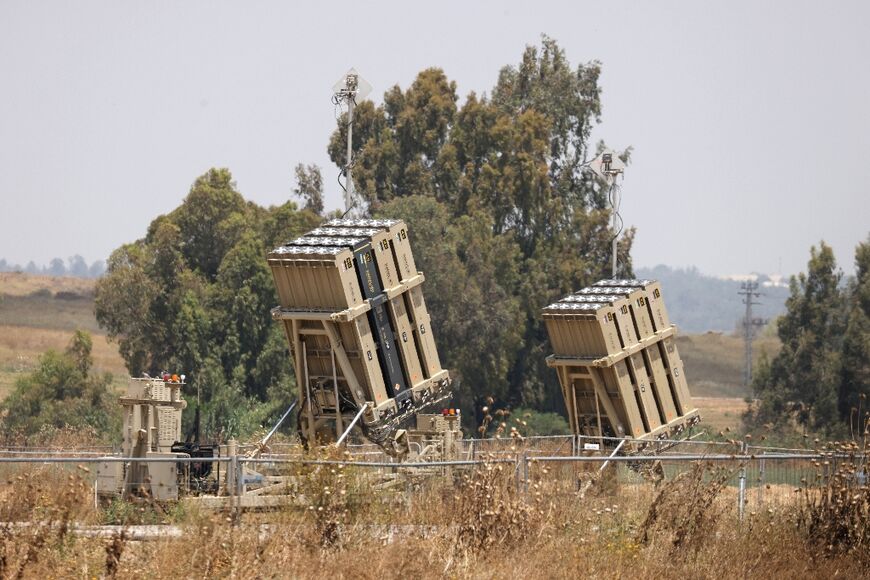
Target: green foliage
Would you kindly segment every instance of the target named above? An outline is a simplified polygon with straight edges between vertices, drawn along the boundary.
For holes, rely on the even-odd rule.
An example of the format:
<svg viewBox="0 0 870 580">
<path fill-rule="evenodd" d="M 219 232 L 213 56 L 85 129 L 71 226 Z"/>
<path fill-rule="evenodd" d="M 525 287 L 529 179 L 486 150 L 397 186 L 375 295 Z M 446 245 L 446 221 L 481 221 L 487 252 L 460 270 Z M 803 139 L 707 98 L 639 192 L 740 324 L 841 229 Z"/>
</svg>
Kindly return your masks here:
<svg viewBox="0 0 870 580">
<path fill-rule="evenodd" d="M 570 428 L 567 421 L 561 414 L 552 412 L 543 412 L 527 408 L 516 408 L 511 413 L 511 419 L 520 434 L 524 436 L 538 436 L 565 435 L 570 433 Z"/>
<path fill-rule="evenodd" d="M 358 195 L 375 216 L 401 217 L 409 223 L 419 268 L 427 274 L 426 294 L 442 359 L 464 380 L 458 396 L 463 407 L 490 395 L 509 403 L 559 408 L 561 396 L 555 374 L 543 364 L 549 350 L 538 310 L 552 300 L 609 274 L 611 231 L 603 186 L 581 167 L 585 159 L 593 154 L 588 135 L 600 116 L 599 64 L 593 62 L 573 69 L 555 41 L 545 37 L 540 48 L 528 46 L 518 67 L 504 67 L 490 99 L 471 93 L 460 107 L 455 85 L 440 68 L 423 70 L 405 92 L 397 86 L 386 92 L 381 107 L 366 101 L 356 106 L 354 122 L 354 181 Z M 328 147 L 332 160 L 341 167 L 345 164 L 346 118 L 341 119 Z M 620 241 L 622 275 L 631 276 L 630 250 L 634 231 L 628 231 Z"/>
<path fill-rule="evenodd" d="M 781 432 L 789 430 L 792 424 L 802 430 L 837 435 L 846 432 L 847 425 L 858 426 L 863 424 L 859 419 L 867 412 L 866 397 L 870 389 L 870 273 L 870 242 L 861 244 L 856 249 L 856 278 L 845 290 L 841 285 L 842 274 L 837 268 L 831 248 L 822 242 L 818 249 L 812 248 L 807 273 L 792 278 L 786 313 L 778 320 L 777 329 L 783 348 L 773 360 L 761 359 L 752 385 L 759 404 L 746 417 L 748 425 L 772 427 Z"/>
<path fill-rule="evenodd" d="M 831 248 L 822 242 L 818 250 L 813 246 L 807 272 L 792 278 L 790 286 L 791 294 L 786 303 L 787 313 L 778 320 L 778 334 L 783 347 L 768 367 L 763 363 L 753 384 L 760 402 L 757 419 L 764 423 L 779 423 L 793 417 L 801 427 L 817 431 L 831 430 L 837 423 L 837 396 L 840 367 L 839 351 L 842 334 L 842 296 L 838 286 L 841 278 Z"/>
<path fill-rule="evenodd" d="M 295 168 L 295 172 L 296 186 L 292 192 L 306 203 L 302 208 L 317 214 L 323 214 L 324 210 L 323 191 L 323 182 L 320 168 L 316 165 L 310 165 L 306 166 L 300 163 Z"/>
<path fill-rule="evenodd" d="M 572 68 L 556 42 L 544 37 L 540 48 L 528 46 L 518 67 L 504 67 L 490 97 L 470 94 L 460 107 L 455 85 L 439 68 L 422 71 L 407 90 L 395 87 L 386 92 L 382 106 L 363 101 L 356 106 L 354 130 L 354 179 L 359 198 L 375 215 L 399 217 L 409 222 L 419 267 L 427 273 L 426 295 L 443 361 L 462 379 L 459 402 L 468 411 L 474 402 L 491 395 L 506 403 L 558 409 L 562 400 L 555 374 L 543 364 L 549 349 L 538 311 L 543 305 L 609 273 L 611 231 L 604 188 L 581 165 L 595 152 L 588 138 L 600 115 L 599 64 L 591 63 Z M 323 211 L 322 178 L 318 167 L 297 165 L 295 194 L 306 204 L 301 212 L 293 203 L 265 209 L 243 200 L 227 169 L 213 169 L 196 180 L 182 206 L 150 223 L 146 236 L 113 252 L 96 294 L 96 318 L 117 343 L 131 373 L 185 372 L 190 378 L 191 390 L 200 393 L 206 434 L 246 434 L 286 402 L 292 377 L 282 330 L 269 319 L 269 310 L 276 302 L 275 291 L 263 256 L 269 248 L 317 225 Z M 345 163 L 346 119 L 341 119 L 328 147 L 331 157 L 340 167 Z M 632 230 L 621 236 L 622 275 L 631 276 Z"/>
<path fill-rule="evenodd" d="M 483 386 L 484 393 L 502 399 L 509 397 L 508 385 L 504 379 L 511 368 L 520 345 L 523 320 L 519 298 L 513 293 L 519 281 L 518 249 L 510 236 L 492 234 L 487 214 L 480 212 L 452 220 L 444 205 L 429 197 L 411 196 L 396 199 L 384 205 L 379 215 L 404 218 L 414 236 L 416 265 L 426 274 L 425 294 L 441 358 L 453 368 L 461 369 L 464 384 Z"/>
<path fill-rule="evenodd" d="M 261 208 L 241 198 L 227 169 L 212 169 L 195 181 L 183 203 L 175 210 L 152 221 L 144 238 L 115 250 L 109 259 L 107 273 L 96 285 L 96 318 L 117 343 L 131 375 L 169 371 L 189 376 L 187 398 L 193 400 L 200 393 L 205 435 L 212 437 L 248 434 L 279 413 L 287 397 L 271 400 L 270 393 L 291 390 L 293 382 L 286 342 L 279 326 L 272 322 L 269 311 L 277 302 L 274 286 L 265 258 L 267 250 L 318 225 L 320 217 L 289 202 L 279 207 Z M 194 412 L 185 413 L 185 429 L 189 429 Z"/>
<path fill-rule="evenodd" d="M 177 502 L 160 505 L 156 503 L 136 503 L 125 500 L 120 497 L 113 497 L 109 503 L 103 507 L 98 513 L 102 525 L 118 525 L 122 526 L 141 525 L 154 525 L 176 523 L 181 523 L 190 517 L 187 505 L 183 502 Z"/>
<path fill-rule="evenodd" d="M 858 245 L 855 258 L 856 276 L 849 288 L 849 312 L 843 344 L 842 360 L 843 364 L 842 380 L 839 395 L 839 409 L 841 417 L 852 426 L 858 428 L 866 423 L 870 409 L 867 398 L 870 393 L 870 235 L 867 241 Z"/>
<path fill-rule="evenodd" d="M 92 428 L 100 435 L 114 436 L 120 429 L 120 420 L 115 397 L 110 388 L 113 379 L 110 374 L 90 375 L 92 340 L 88 333 L 80 330 L 75 332 L 66 350 L 62 354 L 51 350 L 43 354 L 36 369 L 31 373 L 18 379 L 12 392 L 0 406 L 0 428 L 5 435 L 19 434 L 27 436 L 34 435 L 48 428 Z"/>
</svg>

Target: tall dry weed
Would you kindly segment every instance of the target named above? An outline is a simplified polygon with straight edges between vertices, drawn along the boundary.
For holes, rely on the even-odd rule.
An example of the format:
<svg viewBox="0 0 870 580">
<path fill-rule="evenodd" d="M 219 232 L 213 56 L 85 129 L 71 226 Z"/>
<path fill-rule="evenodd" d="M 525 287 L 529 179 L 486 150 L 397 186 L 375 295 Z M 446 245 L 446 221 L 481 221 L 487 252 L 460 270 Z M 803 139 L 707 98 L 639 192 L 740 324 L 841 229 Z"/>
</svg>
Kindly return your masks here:
<svg viewBox="0 0 870 580">
<path fill-rule="evenodd" d="M 23 578 L 47 554 L 53 557 L 68 551 L 75 538 L 72 532 L 74 523 L 82 518 L 89 504 L 90 496 L 90 485 L 81 474 L 43 468 L 34 470 L 19 470 L 18 475 L 10 475 L 0 499 L 0 578 Z"/>
<path fill-rule="evenodd" d="M 43 425 L 38 432 L 28 435 L 20 431 L 0 430 L 0 445 L 8 447 L 33 447 L 55 451 L 71 451 L 97 449 L 111 451 L 111 443 L 103 436 L 98 433 L 93 427 L 87 426 L 75 427 L 69 426 L 57 427 L 53 425 Z"/>
<path fill-rule="evenodd" d="M 870 565 L 870 485 L 868 469 L 870 465 L 866 456 L 866 444 L 862 446 L 854 442 L 830 444 L 828 449 L 833 452 L 829 459 L 816 462 L 816 480 L 824 484 L 820 486 L 813 485 L 809 482 L 799 490 L 800 500 L 797 517 L 798 526 L 812 548 L 824 555 L 848 554 Z"/>
<path fill-rule="evenodd" d="M 457 537 L 456 549 L 476 555 L 494 549 L 514 546 L 535 533 L 543 513 L 542 509 L 526 501 L 517 490 L 513 468 L 510 464 L 487 462 L 474 471 L 462 475 L 460 485 L 456 492 L 454 513 Z M 536 498 L 538 504 L 543 502 L 539 493 Z"/>
<path fill-rule="evenodd" d="M 368 505 L 373 501 L 377 501 L 376 493 L 368 484 L 366 477 L 350 466 L 341 463 L 329 464 L 302 465 L 297 468 L 294 475 L 295 487 L 290 493 L 304 510 L 305 520 L 310 532 L 307 536 L 309 544 L 319 549 L 340 549 L 346 541 L 347 529 Z M 311 458 L 332 461 L 348 461 L 353 458 L 344 451 L 334 448 L 324 448 Z"/>
<path fill-rule="evenodd" d="M 716 500 L 739 468 L 733 469 L 715 466 L 709 462 L 700 462 L 693 465 L 691 469 L 678 475 L 672 480 L 663 485 L 648 509 L 646 517 L 638 529 L 638 542 L 646 546 L 658 542 L 668 543 L 671 555 L 692 555 L 708 544 L 715 535 L 718 523 L 726 508 Z"/>
</svg>

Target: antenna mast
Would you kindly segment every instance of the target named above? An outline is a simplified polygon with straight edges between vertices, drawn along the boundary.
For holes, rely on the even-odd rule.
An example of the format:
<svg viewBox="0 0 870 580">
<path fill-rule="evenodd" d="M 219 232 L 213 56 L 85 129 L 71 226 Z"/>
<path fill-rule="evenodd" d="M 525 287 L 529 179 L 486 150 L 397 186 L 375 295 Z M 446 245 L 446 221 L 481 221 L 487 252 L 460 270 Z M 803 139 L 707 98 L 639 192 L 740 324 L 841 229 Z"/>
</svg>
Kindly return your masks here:
<svg viewBox="0 0 870 580">
<path fill-rule="evenodd" d="M 618 235 L 622 228 L 622 219 L 619 213 L 620 201 L 620 189 L 617 183 L 617 176 L 624 174 L 625 165 L 615 152 L 611 150 L 606 150 L 589 163 L 589 168 L 609 185 L 609 194 L 612 211 L 612 228 L 614 233 L 612 243 L 612 278 L 617 279 L 618 253 Z"/>
<path fill-rule="evenodd" d="M 351 68 L 333 87 L 333 102 L 337 105 L 347 103 L 347 162 L 344 168 L 345 180 L 346 184 L 344 197 L 346 214 L 351 209 L 353 202 L 353 196 L 354 190 L 352 176 L 353 155 L 352 146 L 353 124 L 353 116 L 357 98 L 363 99 L 369 94 L 372 88 L 367 81 L 360 76 L 355 69 Z"/>
</svg>

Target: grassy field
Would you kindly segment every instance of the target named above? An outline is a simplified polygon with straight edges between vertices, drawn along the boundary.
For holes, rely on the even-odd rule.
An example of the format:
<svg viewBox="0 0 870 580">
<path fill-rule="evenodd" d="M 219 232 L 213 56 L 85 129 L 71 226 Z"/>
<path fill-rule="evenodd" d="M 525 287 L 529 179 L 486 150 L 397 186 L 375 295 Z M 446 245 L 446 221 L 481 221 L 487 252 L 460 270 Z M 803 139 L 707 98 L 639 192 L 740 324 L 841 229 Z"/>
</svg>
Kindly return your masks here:
<svg viewBox="0 0 870 580">
<path fill-rule="evenodd" d="M 0 272 L 0 294 L 8 296 L 29 296 L 46 290 L 52 294 L 60 292 L 68 292 L 91 297 L 93 296 L 95 280 L 79 278 L 36 275 L 8 272 Z"/>
<path fill-rule="evenodd" d="M 715 434 L 728 428 L 735 430 L 739 429 L 742 415 L 747 409 L 747 404 L 745 398 L 711 397 L 693 397 L 694 402 L 702 417 L 701 427 L 711 433 Z"/>
<path fill-rule="evenodd" d="M 742 337 L 711 332 L 697 335 L 678 335 L 676 342 L 686 370 L 692 393 L 696 397 L 711 397 L 744 398 L 750 394 L 743 385 L 744 355 L 744 342 Z M 775 337 L 759 337 L 753 342 L 753 357 L 756 364 L 762 352 L 766 352 L 770 358 L 779 351 L 779 340 Z"/>
<path fill-rule="evenodd" d="M 744 360 L 744 343 L 742 337 L 711 332 L 702 334 L 677 336 L 677 344 L 685 369 L 694 401 L 702 416 L 702 427 L 713 433 L 729 428 L 733 430 L 740 428 L 742 414 L 747 410 L 746 398 L 752 394 L 743 386 Z M 777 353 L 780 345 L 776 337 L 762 336 L 755 340 L 753 348 L 754 359 L 756 366 L 761 353 L 766 352 L 770 358 Z"/>
<path fill-rule="evenodd" d="M 93 338 L 94 369 L 98 372 L 110 372 L 115 376 L 116 384 L 122 384 L 127 371 L 115 345 L 109 342 L 97 323 L 93 310 L 94 280 L 9 273 L 0 273 L 0 400 L 7 395 L 18 377 L 32 370 L 36 365 L 41 354 L 50 349 L 61 351 L 66 347 L 74 331 L 80 329 L 90 332 Z"/>
<path fill-rule="evenodd" d="M 491 463 L 447 477 L 411 477 L 406 484 L 388 488 L 372 482 L 362 467 L 330 465 L 295 467 L 284 493 L 293 497 L 294 505 L 265 512 L 241 513 L 208 511 L 192 501 L 167 504 L 116 501 L 99 507 L 94 503 L 94 465 L 3 465 L 0 476 L 0 577 L 33 578 L 397 578 L 721 578 L 862 578 L 870 565 L 870 487 L 854 488 L 856 468 L 831 479 L 823 494 L 807 489 L 795 494 L 797 483 L 779 484 L 770 465 L 765 495 L 771 506 L 748 504 L 743 522 L 736 515 L 735 469 L 702 463 L 678 476 L 669 471 L 662 482 L 639 473 L 630 484 L 592 468 L 532 463 L 524 486 L 511 465 Z M 55 286 L 40 277 L 2 277 L 0 295 L 0 388 L 8 389 L 16 377 L 32 369 L 42 351 L 63 348 L 76 327 L 93 331 L 95 367 L 124 376 L 123 361 L 95 324 L 93 312 L 93 281 L 76 281 L 70 286 Z M 697 403 L 710 432 L 737 426 L 745 405 L 742 387 L 742 341 L 715 333 L 680 337 L 679 346 Z M 157 524 L 147 530 L 159 538 L 138 542 L 130 536 L 139 524 Z M 336 450 L 323 458 L 344 458 Z"/>
</svg>

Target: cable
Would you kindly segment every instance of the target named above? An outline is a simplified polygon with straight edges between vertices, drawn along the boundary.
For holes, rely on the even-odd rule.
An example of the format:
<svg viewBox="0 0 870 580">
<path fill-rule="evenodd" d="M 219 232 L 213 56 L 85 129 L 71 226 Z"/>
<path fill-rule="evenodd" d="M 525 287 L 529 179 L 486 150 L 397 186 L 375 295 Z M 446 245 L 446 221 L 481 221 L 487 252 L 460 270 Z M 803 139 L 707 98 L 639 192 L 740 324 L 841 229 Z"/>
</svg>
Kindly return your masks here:
<svg viewBox="0 0 870 580">
<path fill-rule="evenodd" d="M 334 105 L 334 114 L 336 122 L 341 126 L 340 116 L 344 113 L 342 105 L 343 100 L 338 93 L 332 95 L 331 100 Z M 345 194 L 347 193 L 347 187 L 342 183 L 341 178 L 344 173 L 345 176 L 348 168 L 346 165 L 339 172 L 337 176 L 337 182 Z M 352 209 L 353 205 L 342 215 L 342 218 Z"/>
<path fill-rule="evenodd" d="M 624 227 L 624 222 L 620 213 L 621 200 L 618 194 L 622 189 L 617 185 L 615 176 L 614 181 L 610 188 L 608 197 L 615 216 L 618 220 L 619 226 L 614 234 L 614 238 L 618 238 Z"/>
<path fill-rule="evenodd" d="M 343 183 L 341 182 L 341 178 L 342 174 L 346 171 L 348 166 L 345 166 L 344 170 L 339 172 L 337 176 L 337 181 L 339 185 L 345 193 L 347 193 L 347 189 Z M 344 219 L 356 206 L 355 201 L 351 200 L 351 204 L 345 212 L 341 215 L 341 219 Z"/>
<path fill-rule="evenodd" d="M 345 128 L 349 127 L 350 123 L 349 118 L 346 123 L 341 124 L 341 115 L 345 113 L 343 107 L 344 97 L 349 96 L 353 103 L 354 108 L 357 104 L 355 98 L 355 94 L 345 95 L 336 94 L 332 95 L 331 100 L 334 105 L 334 115 L 337 123 Z M 342 168 L 337 176 L 337 182 L 346 195 L 347 189 L 346 185 L 341 182 L 342 174 L 347 175 L 349 171 L 353 169 L 353 159 Z M 352 200 L 349 208 L 342 215 L 342 219 L 357 205 Z"/>
<path fill-rule="evenodd" d="M 356 206 L 355 202 L 352 202 L 350 207 L 342 214 L 341 219 L 344 219 Z"/>
</svg>

